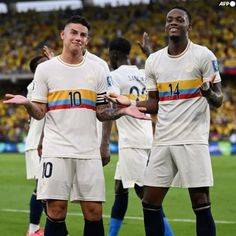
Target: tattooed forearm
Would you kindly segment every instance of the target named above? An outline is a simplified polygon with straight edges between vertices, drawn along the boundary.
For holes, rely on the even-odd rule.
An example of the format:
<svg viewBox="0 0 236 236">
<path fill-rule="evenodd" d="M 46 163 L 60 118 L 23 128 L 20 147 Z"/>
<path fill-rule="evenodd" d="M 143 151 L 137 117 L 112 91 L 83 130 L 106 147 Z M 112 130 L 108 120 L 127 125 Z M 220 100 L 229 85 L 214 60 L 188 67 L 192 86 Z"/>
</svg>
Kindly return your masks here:
<svg viewBox="0 0 236 236">
<path fill-rule="evenodd" d="M 36 103 L 32 102 L 29 102 L 29 103 L 25 105 L 25 107 L 29 115 L 35 119 L 39 120 L 43 118 L 45 114 L 46 106 L 45 104 Z"/>
<path fill-rule="evenodd" d="M 97 117 L 100 121 L 115 120 L 119 118 L 124 115 L 121 111 L 120 109 L 116 108 L 111 108 L 109 104 L 104 104 L 106 105 L 101 105 L 97 106 Z"/>
</svg>

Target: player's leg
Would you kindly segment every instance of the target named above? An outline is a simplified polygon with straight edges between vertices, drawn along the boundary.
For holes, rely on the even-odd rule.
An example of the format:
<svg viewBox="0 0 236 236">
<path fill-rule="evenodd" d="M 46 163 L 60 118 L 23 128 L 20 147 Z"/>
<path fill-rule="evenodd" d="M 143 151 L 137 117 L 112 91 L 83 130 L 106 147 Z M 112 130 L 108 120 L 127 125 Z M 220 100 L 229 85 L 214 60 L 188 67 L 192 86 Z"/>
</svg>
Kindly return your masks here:
<svg viewBox="0 0 236 236">
<path fill-rule="evenodd" d="M 41 234 L 43 234 L 43 230 L 40 230 L 40 225 L 39 227 L 41 217 L 43 210 L 43 204 L 41 200 L 37 200 L 36 192 L 36 188 L 35 188 L 31 196 L 30 203 L 30 211 L 29 218 L 30 222 L 29 227 L 27 234 L 27 236 L 29 235 L 29 236 L 37 231 L 41 231 Z"/>
<path fill-rule="evenodd" d="M 162 208 L 162 203 L 166 194 L 168 190 L 168 188 L 155 187 L 145 186 L 144 189 L 144 196 L 142 201 L 144 218 L 144 223 L 146 236 L 153 236 L 155 235 L 160 236 L 164 236 L 165 234 L 165 229 L 163 213 Z"/>
<path fill-rule="evenodd" d="M 209 192 L 209 186 L 213 186 L 213 176 L 212 171 L 210 154 L 208 145 L 195 145 L 179 145 L 174 147 L 175 151 L 173 152 L 177 154 L 176 158 L 176 162 L 178 166 L 180 180 L 182 186 L 188 188 L 192 204 L 193 209 L 196 216 L 196 227 L 197 235 L 200 236 L 206 235 L 211 236 L 215 236 L 215 224 L 211 212 Z"/>
<path fill-rule="evenodd" d="M 68 158 L 42 158 L 40 164 L 40 173 L 38 181 L 37 192 L 37 198 L 41 200 L 46 200 L 46 205 L 45 212 L 47 216 L 44 232 L 45 236 L 67 236 L 68 234 L 66 225 L 65 221 L 67 210 L 67 204 L 71 190 L 71 186 L 73 183 L 73 178 L 74 170 L 73 161 Z"/>
<path fill-rule="evenodd" d="M 105 235 L 104 230 L 102 214 L 102 202 L 97 202 L 81 201 L 80 203 L 81 207 L 84 217 L 85 222 L 84 227 L 84 236 L 103 236 Z"/>
<path fill-rule="evenodd" d="M 26 236 L 30 236 L 36 233 L 39 235 L 43 235 L 43 231 L 40 227 L 40 221 L 43 209 L 43 205 L 41 201 L 42 200 L 37 200 L 36 191 L 37 193 L 37 191 L 35 187 L 31 196 L 29 206 L 29 225 L 28 230 Z M 40 162 L 40 158 L 38 155 L 37 150 L 33 149 L 31 150 L 27 150 L 25 154 L 26 166 L 26 173 L 27 179 L 37 179 L 38 175 L 39 164 Z M 37 180 L 36 181 L 36 188 L 37 186 Z"/>
<path fill-rule="evenodd" d="M 201 188 L 189 188 L 189 192 L 192 204 L 192 207 L 196 216 L 196 227 L 197 235 L 200 236 L 206 236 L 204 235 L 211 236 L 215 236 L 216 232 L 214 220 L 212 216 L 211 209 L 210 199 L 209 194 L 209 188 L 207 187 L 203 187 Z"/>
<path fill-rule="evenodd" d="M 66 217 L 67 209 L 67 201 L 63 200 L 47 200 L 46 205 L 47 212 L 46 210 L 47 217 L 45 227 L 44 236 L 66 236 L 69 234 L 68 233 L 65 221 Z"/>
<path fill-rule="evenodd" d="M 148 162 L 148 164 L 145 170 L 144 183 L 144 194 L 142 202 L 143 206 L 144 222 L 146 236 L 155 236 L 153 235 L 163 236 L 167 233 L 167 229 L 171 227 L 166 226 L 166 231 L 165 229 L 164 218 L 163 216 L 162 205 L 164 198 L 167 193 L 170 186 L 177 171 L 175 166 L 172 160 L 172 157 L 169 146 L 160 146 L 158 147 L 153 147 Z M 172 230 L 169 231 L 170 235 L 174 235 L 173 234 Z"/>
<path fill-rule="evenodd" d="M 105 182 L 102 164 L 100 155 L 95 159 L 80 159 L 74 160 L 75 171 L 75 175 L 73 181 L 73 187 L 71 193 L 71 202 L 80 202 L 81 207 L 84 217 L 84 231 L 83 236 L 104 236 L 104 228 L 102 214 L 102 204 L 105 200 Z"/>
<path fill-rule="evenodd" d="M 110 224 L 109 229 L 108 236 L 117 236 L 121 227 L 125 214 L 127 210 L 128 204 L 128 189 L 124 189 L 123 186 L 123 185 L 121 180 L 115 180 L 115 199 L 112 208 L 111 213 Z"/>
<path fill-rule="evenodd" d="M 165 236 L 173 236 L 174 234 L 169 224 L 168 219 L 167 219 L 163 210 L 163 208 L 161 208 L 161 213 L 163 217 L 165 232 Z M 144 187 L 138 186 L 136 183 L 134 188 L 137 195 L 141 200 L 143 199 Z"/>
</svg>

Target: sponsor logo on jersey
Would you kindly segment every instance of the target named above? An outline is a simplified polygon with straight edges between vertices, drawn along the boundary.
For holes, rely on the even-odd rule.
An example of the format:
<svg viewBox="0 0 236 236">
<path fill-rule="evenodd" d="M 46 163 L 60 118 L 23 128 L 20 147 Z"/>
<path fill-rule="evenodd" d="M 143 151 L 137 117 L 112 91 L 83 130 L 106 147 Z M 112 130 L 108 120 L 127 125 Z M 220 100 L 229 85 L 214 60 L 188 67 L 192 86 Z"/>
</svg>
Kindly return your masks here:
<svg viewBox="0 0 236 236">
<path fill-rule="evenodd" d="M 212 60 L 212 64 L 214 72 L 215 72 L 219 71 L 219 67 L 217 61 L 216 60 Z"/>
</svg>

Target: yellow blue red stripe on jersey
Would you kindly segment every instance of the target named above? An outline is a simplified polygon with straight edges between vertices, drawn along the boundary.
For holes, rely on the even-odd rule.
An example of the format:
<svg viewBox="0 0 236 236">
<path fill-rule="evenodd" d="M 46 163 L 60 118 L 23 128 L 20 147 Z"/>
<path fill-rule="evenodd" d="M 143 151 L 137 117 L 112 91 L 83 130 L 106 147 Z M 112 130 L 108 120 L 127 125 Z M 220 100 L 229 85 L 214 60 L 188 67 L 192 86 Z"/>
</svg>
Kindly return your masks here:
<svg viewBox="0 0 236 236">
<path fill-rule="evenodd" d="M 160 101 L 166 101 L 184 99 L 189 99 L 201 96 L 200 87 L 202 80 L 201 78 L 197 78 L 199 79 L 185 80 L 171 81 L 157 84 L 157 88 L 159 92 L 159 97 Z"/>
<path fill-rule="evenodd" d="M 51 92 L 48 95 L 48 111 L 54 110 L 67 109 L 85 108 L 86 109 L 96 110 L 96 100 L 97 96 L 95 91 L 83 89 L 79 89 L 77 90 L 63 90 Z"/>
</svg>

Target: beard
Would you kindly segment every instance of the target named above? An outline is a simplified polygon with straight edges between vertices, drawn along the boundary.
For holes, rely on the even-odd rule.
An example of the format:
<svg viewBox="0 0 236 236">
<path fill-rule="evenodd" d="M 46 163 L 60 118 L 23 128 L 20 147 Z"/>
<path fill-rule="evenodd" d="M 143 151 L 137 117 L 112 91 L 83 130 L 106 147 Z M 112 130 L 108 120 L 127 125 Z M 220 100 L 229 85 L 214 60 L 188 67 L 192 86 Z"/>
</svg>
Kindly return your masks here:
<svg viewBox="0 0 236 236">
<path fill-rule="evenodd" d="M 175 43 L 178 43 L 181 39 L 181 37 L 179 36 L 169 36 L 169 39 Z"/>
</svg>

